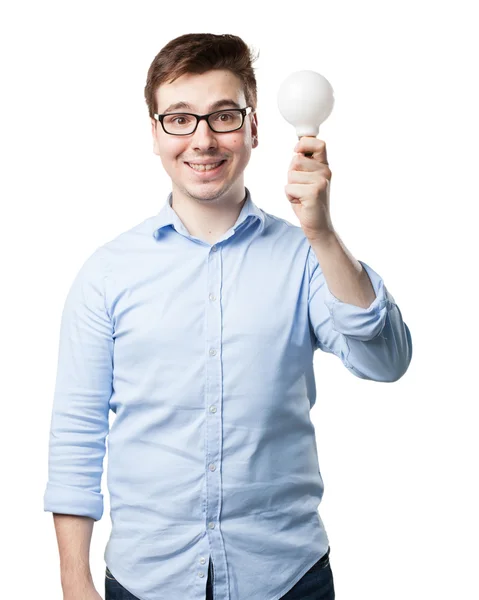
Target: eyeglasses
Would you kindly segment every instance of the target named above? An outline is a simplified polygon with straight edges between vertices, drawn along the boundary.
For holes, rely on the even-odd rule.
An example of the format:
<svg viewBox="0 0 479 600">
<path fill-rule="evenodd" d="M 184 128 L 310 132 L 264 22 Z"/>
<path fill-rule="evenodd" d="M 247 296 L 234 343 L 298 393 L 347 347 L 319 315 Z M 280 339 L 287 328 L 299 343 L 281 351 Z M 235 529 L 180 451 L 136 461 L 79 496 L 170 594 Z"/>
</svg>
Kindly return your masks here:
<svg viewBox="0 0 479 600">
<path fill-rule="evenodd" d="M 241 129 L 246 115 L 256 111 L 250 106 L 239 109 L 227 109 L 203 115 L 198 115 L 190 113 L 177 113 L 153 114 L 154 118 L 160 122 L 165 133 L 173 135 L 189 135 L 195 132 L 200 120 L 206 120 L 211 130 L 217 133 L 225 133 Z"/>
</svg>

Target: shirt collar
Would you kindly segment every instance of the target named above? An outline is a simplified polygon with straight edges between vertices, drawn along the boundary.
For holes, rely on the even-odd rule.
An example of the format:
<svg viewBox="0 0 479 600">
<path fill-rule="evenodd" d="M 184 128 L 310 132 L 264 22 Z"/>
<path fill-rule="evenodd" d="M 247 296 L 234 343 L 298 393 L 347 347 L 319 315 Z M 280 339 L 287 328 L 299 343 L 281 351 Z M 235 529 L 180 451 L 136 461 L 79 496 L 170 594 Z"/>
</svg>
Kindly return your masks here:
<svg viewBox="0 0 479 600">
<path fill-rule="evenodd" d="M 177 231 L 181 231 L 187 235 L 189 234 L 171 205 L 172 199 L 172 192 L 170 192 L 164 205 L 159 213 L 153 217 L 152 226 L 152 234 L 156 240 L 160 240 L 162 236 L 162 230 L 169 226 L 173 226 Z M 236 222 L 232 228 L 237 229 L 242 223 L 248 219 L 252 221 L 259 220 L 260 224 L 258 234 L 261 234 L 265 226 L 265 214 L 260 208 L 256 206 L 252 200 L 249 189 L 245 186 L 246 199 Z"/>
</svg>

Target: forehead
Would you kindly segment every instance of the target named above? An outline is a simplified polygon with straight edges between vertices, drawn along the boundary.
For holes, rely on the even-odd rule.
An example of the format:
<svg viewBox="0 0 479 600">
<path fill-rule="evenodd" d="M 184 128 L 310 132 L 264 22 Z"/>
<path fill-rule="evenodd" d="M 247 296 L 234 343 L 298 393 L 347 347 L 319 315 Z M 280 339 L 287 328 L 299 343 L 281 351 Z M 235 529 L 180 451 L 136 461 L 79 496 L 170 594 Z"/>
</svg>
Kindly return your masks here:
<svg viewBox="0 0 479 600">
<path fill-rule="evenodd" d="M 245 106 L 245 98 L 241 81 L 235 74 L 228 70 L 213 70 L 202 74 L 185 74 L 178 78 L 172 83 L 164 83 L 160 85 L 156 92 L 159 113 L 165 113 L 172 104 L 183 103 L 190 105 L 189 109 L 183 105 L 182 110 L 190 110 L 194 112 L 208 111 L 212 105 L 220 100 L 231 99 L 240 107 Z"/>
</svg>

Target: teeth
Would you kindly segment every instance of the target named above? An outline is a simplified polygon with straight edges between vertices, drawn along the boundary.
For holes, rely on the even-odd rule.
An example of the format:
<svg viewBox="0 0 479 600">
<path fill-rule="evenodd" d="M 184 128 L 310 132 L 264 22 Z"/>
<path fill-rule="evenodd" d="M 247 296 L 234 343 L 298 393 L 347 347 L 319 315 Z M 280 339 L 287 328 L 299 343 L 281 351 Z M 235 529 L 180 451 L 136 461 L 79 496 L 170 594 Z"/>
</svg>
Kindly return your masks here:
<svg viewBox="0 0 479 600">
<path fill-rule="evenodd" d="M 220 162 L 208 165 L 198 165 L 191 163 L 188 164 L 194 169 L 198 171 L 202 171 L 209 170 L 216 168 L 223 161 L 220 161 Z"/>
</svg>

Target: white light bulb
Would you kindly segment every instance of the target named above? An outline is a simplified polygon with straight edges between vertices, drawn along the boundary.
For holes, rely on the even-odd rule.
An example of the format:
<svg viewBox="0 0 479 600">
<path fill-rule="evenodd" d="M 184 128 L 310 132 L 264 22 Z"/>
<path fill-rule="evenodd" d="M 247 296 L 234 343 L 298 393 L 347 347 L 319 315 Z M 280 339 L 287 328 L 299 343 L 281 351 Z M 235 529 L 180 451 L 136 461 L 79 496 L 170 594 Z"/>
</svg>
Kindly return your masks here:
<svg viewBox="0 0 479 600">
<path fill-rule="evenodd" d="M 284 80 L 279 89 L 277 97 L 278 107 L 280 112 L 286 121 L 295 126 L 298 138 L 306 136 L 316 137 L 319 132 L 319 127 L 328 117 L 331 113 L 334 105 L 334 91 L 328 80 L 318 73 L 310 70 L 301 70 L 293 73 Z"/>
</svg>

